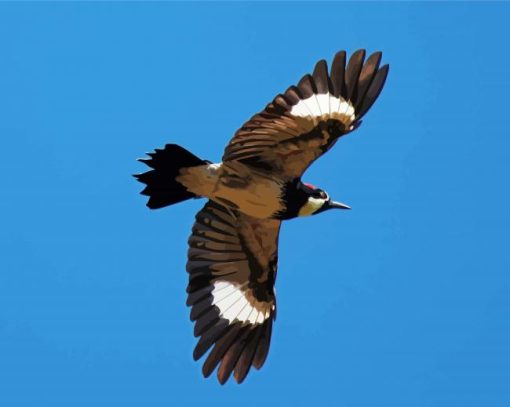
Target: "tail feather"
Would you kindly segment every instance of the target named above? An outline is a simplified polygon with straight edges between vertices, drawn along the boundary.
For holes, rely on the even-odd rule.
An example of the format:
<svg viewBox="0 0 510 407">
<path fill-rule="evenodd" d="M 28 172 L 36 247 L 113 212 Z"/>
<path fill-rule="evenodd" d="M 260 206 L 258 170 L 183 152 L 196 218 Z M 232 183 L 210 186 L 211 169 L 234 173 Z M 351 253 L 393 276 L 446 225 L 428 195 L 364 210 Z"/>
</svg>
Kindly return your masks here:
<svg viewBox="0 0 510 407">
<path fill-rule="evenodd" d="M 186 168 L 203 165 L 207 163 L 207 161 L 202 160 L 183 148 L 175 144 L 168 144 L 162 149 L 155 149 L 155 151 L 147 154 L 150 158 L 143 158 L 138 160 L 153 169 L 141 174 L 135 174 L 134 177 L 147 186 L 140 193 L 150 197 L 146 205 L 152 209 L 161 208 L 196 197 L 196 195 L 189 191 L 180 183 L 176 179 L 181 169 Z"/>
</svg>

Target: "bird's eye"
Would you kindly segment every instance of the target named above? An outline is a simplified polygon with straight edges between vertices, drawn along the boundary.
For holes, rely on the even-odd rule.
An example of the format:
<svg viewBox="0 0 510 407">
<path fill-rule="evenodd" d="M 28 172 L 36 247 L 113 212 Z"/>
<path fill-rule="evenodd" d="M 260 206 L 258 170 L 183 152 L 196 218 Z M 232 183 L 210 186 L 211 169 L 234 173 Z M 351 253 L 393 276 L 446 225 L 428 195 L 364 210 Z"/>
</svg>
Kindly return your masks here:
<svg viewBox="0 0 510 407">
<path fill-rule="evenodd" d="M 325 192 L 321 190 L 317 190 L 313 192 L 312 197 L 318 199 L 325 199 L 327 196 Z"/>
</svg>

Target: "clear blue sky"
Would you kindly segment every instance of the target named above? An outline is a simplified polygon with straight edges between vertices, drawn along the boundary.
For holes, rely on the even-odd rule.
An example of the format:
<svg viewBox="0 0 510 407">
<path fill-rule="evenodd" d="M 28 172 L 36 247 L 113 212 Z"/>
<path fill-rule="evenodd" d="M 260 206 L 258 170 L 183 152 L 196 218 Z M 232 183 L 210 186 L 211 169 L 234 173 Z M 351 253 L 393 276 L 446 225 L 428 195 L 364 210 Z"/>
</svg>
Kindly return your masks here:
<svg viewBox="0 0 510 407">
<path fill-rule="evenodd" d="M 510 82 L 510 3 L 390 3 L 132 4 L 0 4 L 0 174 L 0 406 L 9 407 L 307 406 L 497 407 L 510 405 L 510 135 L 508 130 Z M 144 168 L 134 159 L 167 142 L 179 143 L 205 159 L 219 160 L 224 146 L 238 126 L 311 68 L 320 57 L 330 60 L 338 49 L 382 50 L 391 69 L 387 87 L 359 130 L 345 138 L 304 176 L 353 208 L 351 212 L 338 211 L 286 223 L 282 229 L 277 289 L 279 310 L 268 361 L 261 371 L 253 371 L 243 385 L 219 386 L 214 378 L 205 381 L 191 355 L 195 341 L 185 302 L 187 240 L 199 200 L 158 211 L 149 211 L 132 174 Z"/>
</svg>

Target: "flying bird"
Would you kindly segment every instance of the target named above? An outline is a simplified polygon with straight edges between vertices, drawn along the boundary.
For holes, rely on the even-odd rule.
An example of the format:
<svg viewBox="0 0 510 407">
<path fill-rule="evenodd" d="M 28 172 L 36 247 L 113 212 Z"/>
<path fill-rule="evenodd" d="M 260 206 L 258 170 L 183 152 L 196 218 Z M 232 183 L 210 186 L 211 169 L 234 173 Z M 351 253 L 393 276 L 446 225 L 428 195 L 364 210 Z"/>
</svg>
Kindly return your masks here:
<svg viewBox="0 0 510 407">
<path fill-rule="evenodd" d="M 336 53 L 330 71 L 325 60 L 318 61 L 311 75 L 305 75 L 296 86 L 291 86 L 241 127 L 227 145 L 221 163 L 214 163 L 200 158 L 176 144 L 168 144 L 162 149 L 156 149 L 140 160 L 152 169 L 135 177 L 146 186 L 141 193 L 149 197 L 147 206 L 153 210 L 193 198 L 206 198 L 208 203 L 197 213 L 189 241 L 187 268 L 189 275 L 187 305 L 191 307 L 191 320 L 195 322 L 193 335 L 200 337 L 192 355 L 196 361 L 210 351 L 203 365 L 202 372 L 206 378 L 216 369 L 219 382 L 224 385 L 232 373 L 238 384 L 244 380 L 252 366 L 260 370 L 268 355 L 273 321 L 276 316 L 276 301 L 274 287 L 277 272 L 278 238 L 282 221 L 301 216 L 313 215 L 332 209 L 350 209 L 347 205 L 332 200 L 326 191 L 300 180 L 308 167 L 335 144 L 339 138 L 355 130 L 382 90 L 389 70 L 389 65 L 380 66 L 382 52 L 375 52 L 365 60 L 366 50 L 357 50 L 346 63 L 346 51 Z"/>
</svg>

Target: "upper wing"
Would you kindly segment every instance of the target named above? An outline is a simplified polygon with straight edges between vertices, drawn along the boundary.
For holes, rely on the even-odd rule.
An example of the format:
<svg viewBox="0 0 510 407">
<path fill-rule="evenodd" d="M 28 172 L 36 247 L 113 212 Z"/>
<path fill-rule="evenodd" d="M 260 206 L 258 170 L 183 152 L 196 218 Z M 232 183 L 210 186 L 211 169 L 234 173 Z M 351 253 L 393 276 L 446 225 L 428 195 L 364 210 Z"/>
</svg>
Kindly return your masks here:
<svg viewBox="0 0 510 407">
<path fill-rule="evenodd" d="M 252 364 L 258 369 L 262 367 L 268 353 L 272 326 L 276 310 L 275 298 L 273 289 L 277 268 L 277 243 L 281 221 L 269 219 L 256 219 L 240 213 L 234 212 L 210 200 L 198 214 L 190 236 L 187 268 L 189 279 L 187 305 L 191 306 L 191 319 L 195 321 L 194 336 L 201 336 L 193 354 L 195 361 L 203 356 L 212 345 L 214 345 L 203 366 L 203 376 L 209 376 L 219 363 L 218 376 L 220 383 L 224 384 L 233 371 L 237 382 L 243 382 Z"/>
<path fill-rule="evenodd" d="M 389 69 L 388 65 L 379 68 L 382 55 L 380 51 L 371 55 L 364 64 L 365 50 L 358 50 L 351 57 L 345 68 L 346 56 L 345 51 L 338 52 L 335 57 L 329 75 L 326 61 L 322 60 L 317 63 L 312 75 L 305 75 L 296 86 L 291 86 L 284 94 L 280 94 L 261 112 L 255 115 L 238 130 L 225 149 L 223 161 L 236 160 L 260 169 L 278 172 L 283 178 L 292 179 L 301 176 L 309 165 L 332 146 L 338 138 L 361 125 L 361 119 L 376 100 L 382 89 Z"/>
</svg>

